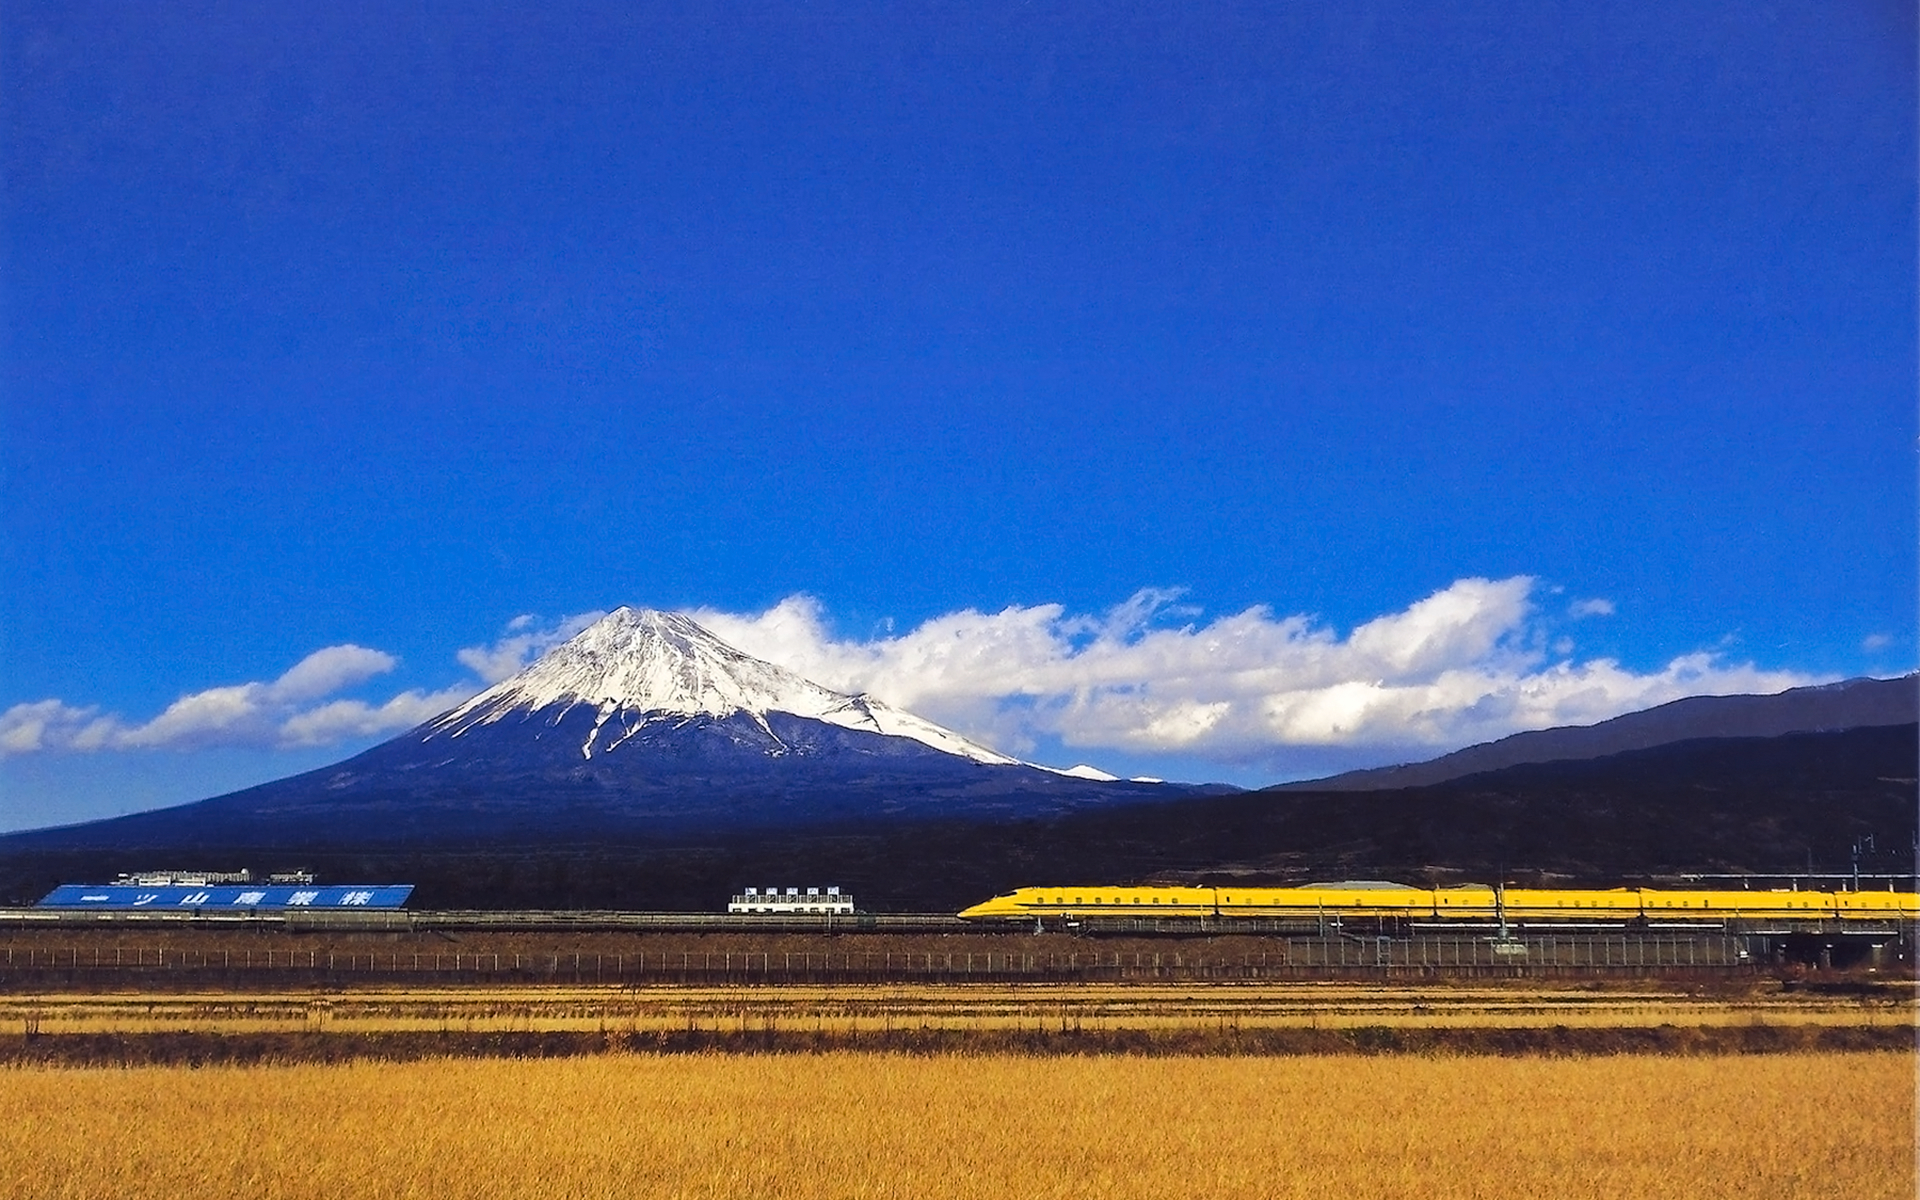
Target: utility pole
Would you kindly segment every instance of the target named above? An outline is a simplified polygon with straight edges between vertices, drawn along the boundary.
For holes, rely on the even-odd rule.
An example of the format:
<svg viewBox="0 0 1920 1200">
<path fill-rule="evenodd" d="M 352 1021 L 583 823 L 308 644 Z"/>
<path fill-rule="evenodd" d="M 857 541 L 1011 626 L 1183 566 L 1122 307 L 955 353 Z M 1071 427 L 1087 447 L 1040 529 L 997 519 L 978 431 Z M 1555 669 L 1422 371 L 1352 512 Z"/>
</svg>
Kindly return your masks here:
<svg viewBox="0 0 1920 1200">
<path fill-rule="evenodd" d="M 1868 834 L 1863 837 L 1854 839 L 1851 850 L 1852 872 L 1852 890 L 1856 892 L 1860 891 L 1860 864 L 1863 848 L 1870 853 L 1875 849 L 1873 834 Z"/>
</svg>

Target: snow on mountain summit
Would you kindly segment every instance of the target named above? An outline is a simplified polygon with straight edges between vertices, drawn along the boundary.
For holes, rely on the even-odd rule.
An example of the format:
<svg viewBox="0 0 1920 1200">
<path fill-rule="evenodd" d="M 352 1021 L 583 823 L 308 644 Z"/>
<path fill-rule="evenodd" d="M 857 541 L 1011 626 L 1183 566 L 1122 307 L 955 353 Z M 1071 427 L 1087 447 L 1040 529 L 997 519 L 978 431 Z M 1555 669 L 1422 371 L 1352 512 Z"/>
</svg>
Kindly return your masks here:
<svg viewBox="0 0 1920 1200">
<path fill-rule="evenodd" d="M 621 607 L 551 651 L 523 671 L 468 702 L 465 711 L 492 707 L 491 700 L 511 698 L 516 706 L 537 709 L 563 701 L 595 705 L 611 703 L 627 708 L 685 715 L 726 715 L 739 711 L 793 711 L 813 715 L 830 706 L 837 695 L 789 671 L 737 651 L 680 614 Z"/>
<path fill-rule="evenodd" d="M 585 757 L 613 746 L 599 740 L 601 727 L 617 714 L 643 714 L 643 721 L 746 714 L 766 729 L 766 714 L 776 712 L 814 719 L 849 729 L 910 738 L 933 748 L 983 763 L 1009 765 L 1018 762 L 923 719 L 867 696 L 837 692 L 733 648 L 682 614 L 621 607 L 512 677 L 488 689 L 428 725 L 428 735 L 457 737 L 473 727 L 557 706 L 564 712 L 580 704 L 598 710 L 598 719 L 581 750 Z M 628 732 L 639 726 L 622 721 Z"/>
<path fill-rule="evenodd" d="M 1073 767 L 1061 769 L 1055 768 L 1045 768 L 1063 776 L 1106 782 L 1115 782 L 1118 777 L 1085 763 Z"/>
</svg>

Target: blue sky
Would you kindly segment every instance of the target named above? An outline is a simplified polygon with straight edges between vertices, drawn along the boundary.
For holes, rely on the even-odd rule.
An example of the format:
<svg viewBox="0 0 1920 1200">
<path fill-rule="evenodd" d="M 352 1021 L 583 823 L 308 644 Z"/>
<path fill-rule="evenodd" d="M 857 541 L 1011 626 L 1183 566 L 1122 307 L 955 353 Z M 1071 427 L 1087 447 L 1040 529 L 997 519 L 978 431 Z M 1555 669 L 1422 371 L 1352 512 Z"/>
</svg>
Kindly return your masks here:
<svg viewBox="0 0 1920 1200">
<path fill-rule="evenodd" d="M 699 611 L 744 645 L 1045 760 L 1249 784 L 1431 753 L 1531 725 L 1593 719 L 1683 694 L 1912 670 L 1915 656 L 1915 19 L 1910 5 L 1354 4 L 1331 6 L 453 5 L 45 4 L 22 0 L 4 21 L 4 405 L 0 421 L 0 828 L 44 824 L 199 797 L 344 757 L 619 603 Z"/>
</svg>

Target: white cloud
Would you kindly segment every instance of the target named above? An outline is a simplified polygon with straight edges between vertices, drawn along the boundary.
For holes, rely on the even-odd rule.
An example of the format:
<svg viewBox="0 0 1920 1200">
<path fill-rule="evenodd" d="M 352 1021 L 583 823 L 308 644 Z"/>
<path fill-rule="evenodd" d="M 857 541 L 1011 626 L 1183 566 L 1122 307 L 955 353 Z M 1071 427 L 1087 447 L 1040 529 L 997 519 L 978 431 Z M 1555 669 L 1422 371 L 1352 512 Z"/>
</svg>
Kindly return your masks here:
<svg viewBox="0 0 1920 1200">
<path fill-rule="evenodd" d="M 1584 659 L 1537 601 L 1553 593 L 1525 576 L 1498 580 L 1468 578 L 1344 632 L 1309 614 L 1281 615 L 1262 605 L 1208 619 L 1173 589 L 1144 589 L 1101 614 L 1075 614 L 1056 604 L 946 613 L 899 632 L 883 621 L 867 639 L 834 636 L 819 601 L 797 594 L 758 614 L 695 610 L 690 615 L 733 645 L 838 689 L 873 694 L 1014 754 L 1028 754 L 1040 743 L 1260 767 L 1300 748 L 1395 754 L 1448 749 L 1532 728 L 1588 723 L 1689 695 L 1774 692 L 1819 678 L 1728 660 L 1726 647 L 1683 655 L 1652 671 L 1635 671 L 1607 658 Z M 380 698 L 339 694 L 393 670 L 398 660 L 378 650 L 344 644 L 315 651 L 273 681 L 223 685 L 183 696 L 144 724 L 50 698 L 0 712 L 0 754 L 227 745 L 321 747 L 405 730 L 467 699 L 481 681 L 433 692 L 414 689 Z M 456 657 L 487 684 L 505 678 L 602 616 L 594 611 L 545 624 L 531 615 L 514 618 L 492 644 L 461 649 Z M 1599 615 L 1604 601 L 1581 601 L 1566 616 Z"/>
<path fill-rule="evenodd" d="M 1871 653 L 1877 652 L 1885 649 L 1892 644 L 1893 638 L 1885 633 L 1875 633 L 1867 636 L 1862 640 L 1861 649 L 1866 652 Z"/>
<path fill-rule="evenodd" d="M 1346 646 L 1383 675 L 1404 680 L 1424 679 L 1462 664 L 1486 661 L 1507 637 L 1520 631 L 1532 608 L 1529 598 L 1534 581 L 1526 576 L 1499 581 L 1465 579 L 1412 605 L 1405 612 L 1381 617 L 1355 628 Z"/>
<path fill-rule="evenodd" d="M 506 627 L 510 635 L 487 646 L 463 648 L 456 653 L 456 659 L 490 685 L 510 677 L 551 648 L 564 642 L 604 617 L 605 612 L 593 611 L 564 618 L 552 627 L 541 629 L 536 627 L 537 618 L 529 613 L 516 616 Z"/>
<path fill-rule="evenodd" d="M 272 697 L 272 686 L 260 682 L 212 688 L 179 698 L 153 720 L 117 735 L 117 744 L 128 747 L 148 747 L 205 744 L 253 744 L 263 739 L 258 734 L 272 724 L 266 709 Z"/>
<path fill-rule="evenodd" d="M 468 684 L 432 694 L 412 689 L 377 704 L 354 698 L 326 699 L 394 669 L 399 661 L 389 654 L 348 643 L 314 651 L 274 680 L 217 686 L 180 697 L 144 724 L 53 699 L 16 705 L 0 715 L 0 757 L 37 752 L 207 748 L 216 746 L 299 747 L 334 744 L 348 739 L 401 731 L 452 707 L 478 689 Z"/>
<path fill-rule="evenodd" d="M 348 643 L 315 650 L 275 679 L 217 686 L 181 696 L 149 720 L 138 722 L 54 699 L 18 704 L 0 714 L 0 757 L 38 752 L 208 748 L 218 746 L 297 748 L 323 746 L 401 732 L 452 708 L 486 685 L 510 676 L 546 650 L 564 641 L 605 615 L 597 612 L 572 615 L 546 628 L 531 614 L 516 617 L 505 626 L 505 636 L 490 645 L 460 649 L 455 657 L 480 679 L 438 691 L 406 690 L 381 700 L 339 695 L 394 670 L 400 661 L 389 653 Z"/>
<path fill-rule="evenodd" d="M 1594 616 L 1609 616 L 1614 614 L 1616 610 L 1613 601 L 1603 598 L 1593 598 L 1574 601 L 1568 608 L 1569 615 L 1575 618 Z"/>
<path fill-rule="evenodd" d="M 404 731 L 451 709 L 472 695 L 473 688 L 461 687 L 433 693 L 411 690 L 397 695 L 377 706 L 358 699 L 342 699 L 288 717 L 279 727 L 279 742 L 288 746 L 320 746 L 336 744 L 348 740 Z"/>
<path fill-rule="evenodd" d="M 314 652 L 290 669 L 270 686 L 275 699 L 298 702 L 328 695 L 390 671 L 399 663 L 392 655 L 351 644 L 342 644 Z"/>
<path fill-rule="evenodd" d="M 16 704 L 0 714 L 0 756 L 48 750 L 95 748 L 113 726 L 112 718 L 102 718 L 96 708 L 70 706 L 55 698 L 42 701 Z"/>
<path fill-rule="evenodd" d="M 1228 762 L 1257 762 L 1283 747 L 1366 746 L 1451 748 L 1532 728 L 1591 722 L 1696 693 L 1773 692 L 1816 681 L 1814 676 L 1729 662 L 1712 653 L 1685 654 L 1655 672 L 1634 672 L 1609 659 L 1577 660 L 1562 650 L 1549 659 L 1547 630 L 1534 605 L 1535 580 L 1518 576 L 1504 580 L 1466 579 L 1342 635 L 1310 615 L 1277 616 L 1265 606 L 1173 628 L 1159 622 L 1198 614 L 1169 608 L 1179 593 L 1147 589 L 1100 617 L 1068 614 L 1061 605 L 1014 607 L 990 614 L 969 610 L 936 617 L 905 633 L 862 640 L 835 639 L 816 600 L 796 595 L 757 615 L 701 610 L 689 614 L 738 647 L 843 690 L 865 691 L 1017 753 L 1040 737 L 1057 737 L 1067 746 L 1192 755 Z"/>
</svg>

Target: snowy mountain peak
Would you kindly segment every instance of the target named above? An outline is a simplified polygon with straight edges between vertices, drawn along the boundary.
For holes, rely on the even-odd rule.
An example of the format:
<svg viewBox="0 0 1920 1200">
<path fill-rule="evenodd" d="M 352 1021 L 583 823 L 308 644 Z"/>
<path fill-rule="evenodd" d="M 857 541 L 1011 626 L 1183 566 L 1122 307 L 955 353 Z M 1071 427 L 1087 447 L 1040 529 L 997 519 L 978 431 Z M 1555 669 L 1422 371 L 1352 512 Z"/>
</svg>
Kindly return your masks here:
<svg viewBox="0 0 1920 1200">
<path fill-rule="evenodd" d="M 493 690 L 512 694 L 518 706 L 537 708 L 564 701 L 685 715 L 727 715 L 735 712 L 796 711 L 808 714 L 837 695 L 789 671 L 739 652 L 681 614 L 621 607 Z"/>
<path fill-rule="evenodd" d="M 640 715 L 646 720 L 746 714 L 764 726 L 771 711 L 814 719 L 845 728 L 910 738 L 939 750 L 983 763 L 1012 764 L 1017 762 L 928 721 L 864 695 L 840 693 L 732 647 L 683 614 L 621 607 L 521 671 L 429 724 L 427 736 L 458 736 L 474 726 L 494 723 L 512 714 L 585 705 L 601 715 L 581 749 L 584 756 L 593 756 L 603 725 L 616 714 Z M 620 727 L 630 733 L 638 725 L 623 719 Z"/>
</svg>

